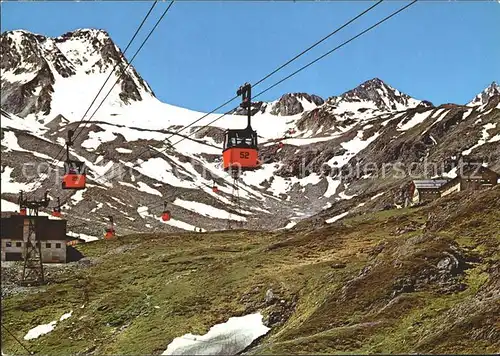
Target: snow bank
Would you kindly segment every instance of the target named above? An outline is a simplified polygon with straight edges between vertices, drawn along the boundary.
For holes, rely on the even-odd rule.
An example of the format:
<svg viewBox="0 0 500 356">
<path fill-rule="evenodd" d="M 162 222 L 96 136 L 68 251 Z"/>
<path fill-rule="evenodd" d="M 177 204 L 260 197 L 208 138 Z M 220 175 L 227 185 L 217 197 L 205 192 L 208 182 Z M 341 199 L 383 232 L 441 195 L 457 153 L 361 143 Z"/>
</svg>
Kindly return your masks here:
<svg viewBox="0 0 500 356">
<path fill-rule="evenodd" d="M 220 209 L 214 207 L 203 203 L 191 201 L 183 200 L 177 197 L 173 204 L 181 207 L 185 209 L 196 213 L 202 215 L 213 218 L 224 219 L 229 219 L 239 221 L 246 221 L 247 219 L 238 215 L 232 214 L 227 211 Z"/>
<path fill-rule="evenodd" d="M 120 153 L 126 153 L 124 154 L 132 153 L 133 151 L 129 149 L 123 148 L 115 148 L 116 151 Z"/>
<path fill-rule="evenodd" d="M 242 351 L 258 338 L 266 334 L 270 329 L 263 324 L 261 313 L 256 313 L 240 317 L 232 317 L 225 323 L 215 325 L 204 335 L 200 335 L 186 334 L 183 336 L 175 338 L 168 346 L 166 351 L 161 355 L 234 355 Z"/>
<path fill-rule="evenodd" d="M 24 337 L 25 340 L 30 340 L 35 339 L 54 330 L 55 327 L 58 321 L 52 321 L 51 323 L 39 325 L 34 328 L 30 329 Z M 72 310 L 68 313 L 66 313 L 62 315 L 59 319 L 59 321 L 62 321 L 69 318 L 72 314 L 73 312 Z"/>
<path fill-rule="evenodd" d="M 326 223 L 330 224 L 331 223 L 335 222 L 341 219 L 347 215 L 348 215 L 349 212 L 346 212 L 342 213 L 331 218 L 326 220 Z"/>
<path fill-rule="evenodd" d="M 426 111 L 422 113 L 417 113 L 409 120 L 405 123 L 399 123 L 397 127 L 398 132 L 399 131 L 406 131 L 421 123 L 428 117 L 429 117 L 430 113 L 429 111 Z"/>
<path fill-rule="evenodd" d="M 99 238 L 94 236 L 88 235 L 81 233 L 77 233 L 69 231 L 68 233 L 67 231 L 67 235 L 75 238 L 79 238 L 85 241 L 85 242 L 89 242 L 99 240 Z"/>
<path fill-rule="evenodd" d="M 25 340 L 29 340 L 38 338 L 40 336 L 48 333 L 52 331 L 57 323 L 57 321 L 53 321 L 48 324 L 45 324 L 39 325 L 34 328 L 30 329 L 26 335 L 24 337 Z"/>
<path fill-rule="evenodd" d="M 162 194 L 157 190 L 142 182 L 138 182 L 139 187 L 138 190 L 145 192 L 152 195 L 162 196 Z"/>
<path fill-rule="evenodd" d="M 468 149 L 463 151 L 462 154 L 465 155 L 469 155 L 474 149 L 483 145 L 488 142 L 489 136 L 490 136 L 488 132 L 490 130 L 496 128 L 497 124 L 498 123 L 488 123 L 483 126 L 482 135 L 481 137 L 476 144 Z M 490 142 L 494 142 L 496 141 L 495 137 L 494 136 Z"/>
</svg>

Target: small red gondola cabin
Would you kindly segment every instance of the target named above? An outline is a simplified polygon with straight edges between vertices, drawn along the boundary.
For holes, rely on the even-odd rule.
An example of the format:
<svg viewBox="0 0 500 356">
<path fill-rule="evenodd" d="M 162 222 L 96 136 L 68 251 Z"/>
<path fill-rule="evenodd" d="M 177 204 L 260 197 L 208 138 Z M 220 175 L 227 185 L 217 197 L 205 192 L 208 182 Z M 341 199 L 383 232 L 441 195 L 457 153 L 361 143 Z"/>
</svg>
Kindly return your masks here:
<svg viewBox="0 0 500 356">
<path fill-rule="evenodd" d="M 169 210 L 167 208 L 167 204 L 168 203 L 164 202 L 164 209 L 162 213 L 161 217 L 163 221 L 169 221 L 171 218 L 171 214 Z"/>
<path fill-rule="evenodd" d="M 52 216 L 57 217 L 61 217 L 61 210 L 60 199 L 58 196 L 57 200 L 58 202 L 57 206 L 54 207 L 52 212 Z"/>
<path fill-rule="evenodd" d="M 62 214 L 61 213 L 60 208 L 56 207 L 55 207 L 52 213 L 52 216 L 57 217 L 61 217 Z"/>
<path fill-rule="evenodd" d="M 114 237 L 115 235 L 114 223 L 113 218 L 112 216 L 108 216 L 109 222 L 107 228 L 106 226 L 104 238 L 106 239 L 110 239 Z"/>
<path fill-rule="evenodd" d="M 247 109 L 248 123 L 246 129 L 229 129 L 225 131 L 223 150 L 223 169 L 227 171 L 234 168 L 244 170 L 254 170 L 258 168 L 260 163 L 258 158 L 257 133 L 251 127 L 251 85 L 247 83 L 238 89 L 237 94 L 242 96 L 242 100 L 241 107 Z"/>
<path fill-rule="evenodd" d="M 65 170 L 64 175 L 62 181 L 62 189 L 67 189 L 78 190 L 86 188 L 86 176 L 84 163 L 76 160 L 71 160 L 69 154 L 69 148 L 73 143 L 71 140 L 74 133 L 74 130 L 68 130 L 68 140 L 66 143 L 66 161 L 64 165 Z"/>
</svg>

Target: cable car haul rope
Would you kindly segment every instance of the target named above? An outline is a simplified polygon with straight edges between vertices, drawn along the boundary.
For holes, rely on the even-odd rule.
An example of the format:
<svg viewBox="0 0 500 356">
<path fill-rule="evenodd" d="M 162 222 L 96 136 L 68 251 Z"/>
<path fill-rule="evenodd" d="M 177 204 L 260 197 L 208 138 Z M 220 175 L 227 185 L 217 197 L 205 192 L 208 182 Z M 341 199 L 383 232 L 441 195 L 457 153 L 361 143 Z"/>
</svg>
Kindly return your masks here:
<svg viewBox="0 0 500 356">
<path fill-rule="evenodd" d="M 251 100 L 267 92 L 288 79 L 368 32 L 416 3 L 418 0 L 414 0 L 337 46 L 261 91 L 252 98 L 252 89 L 312 49 L 379 5 L 384 1 L 380 0 L 306 49 L 253 84 L 246 83 L 239 88 L 235 96 L 213 110 L 174 132 L 166 140 L 167 144 L 165 148 L 154 153 L 152 157 L 161 154 L 194 135 L 232 112 L 235 108 L 228 111 L 206 124 L 202 125 L 192 132 L 185 135 L 179 135 L 180 132 L 194 125 L 241 96 L 242 100 L 239 106 L 246 111 L 248 125 L 244 128 L 230 128 L 225 131 L 222 149 L 222 169 L 233 178 L 232 202 L 241 211 L 241 203 L 239 197 L 239 180 L 242 172 L 258 170 L 261 166 L 258 147 L 257 132 L 251 127 Z M 62 189 L 69 190 L 80 190 L 86 188 L 87 179 L 84 163 L 70 158 L 69 150 L 76 138 L 82 131 L 73 136 L 79 125 L 84 122 L 86 116 L 111 75 L 111 73 L 80 121 L 74 129 L 68 132 L 68 139 L 66 143 L 66 157 L 62 182 Z M 161 21 L 172 5 L 174 1 L 170 3 L 131 60 L 128 64 L 129 66 L 135 57 Z M 115 228 L 113 217 L 109 216 L 109 224 L 105 231 L 105 238 L 111 238 L 115 236 Z M 165 222 L 170 220 L 172 216 L 165 201 L 161 218 Z M 142 22 L 128 45 L 127 49 L 150 14 L 157 2 L 156 0 Z M 53 216 L 61 216 L 61 203 L 58 197 L 57 206 L 53 208 Z M 150 147 L 145 149 L 128 162 L 137 161 L 143 154 L 149 151 Z M 91 120 L 111 91 L 110 90 L 86 123 Z M 171 144 L 169 140 L 176 135 L 184 137 Z M 213 193 L 218 193 L 219 189 L 214 182 L 211 188 Z M 284 147 L 284 143 L 280 139 L 277 146 L 279 150 Z M 26 214 L 26 207 L 19 206 L 21 214 Z M 295 130 L 289 129 L 289 134 L 294 134 Z M 114 85 L 120 80 L 121 74 Z M 93 179 L 98 179 L 103 176 L 98 176 Z M 43 183 L 46 178 L 39 181 Z M 33 188 L 33 193 L 38 189 Z M 153 204 L 157 207 L 160 204 Z"/>
</svg>

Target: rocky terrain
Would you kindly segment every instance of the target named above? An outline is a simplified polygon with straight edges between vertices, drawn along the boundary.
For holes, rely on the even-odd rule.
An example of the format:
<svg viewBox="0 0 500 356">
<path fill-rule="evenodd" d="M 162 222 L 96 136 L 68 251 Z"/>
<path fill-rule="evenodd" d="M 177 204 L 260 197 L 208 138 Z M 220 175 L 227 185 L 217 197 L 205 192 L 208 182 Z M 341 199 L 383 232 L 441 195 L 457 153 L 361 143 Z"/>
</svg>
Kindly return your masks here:
<svg viewBox="0 0 500 356">
<path fill-rule="evenodd" d="M 115 240 L 102 240 L 76 246 L 86 258 L 64 266 L 63 273 L 49 269 L 48 285 L 31 288 L 30 293 L 15 291 L 2 300 L 2 322 L 33 352 L 43 354 L 161 354 L 173 339 L 188 333 L 203 335 L 215 324 L 225 322 L 229 317 L 261 312 L 270 332 L 247 349 L 245 354 L 350 353 L 493 354 L 500 349 L 500 335 L 496 324 L 500 303 L 500 234 L 500 186 L 480 192 L 459 192 L 422 207 L 386 210 L 343 219 L 321 228 L 313 224 L 298 226 L 291 230 L 271 232 L 238 230 L 206 233 L 161 233 L 129 235 Z M 53 330 L 35 339 L 23 340 L 29 329 L 58 320 Z M 7 333 L 2 333 L 2 353 L 19 354 L 25 352 Z M 63 321 L 59 318 L 71 312 L 71 316 Z M 2 275 L 5 282 L 5 267 L 2 263 Z"/>
<path fill-rule="evenodd" d="M 309 93 L 288 93 L 271 102 L 254 102 L 252 127 L 258 131 L 261 169 L 241 175 L 237 192 L 232 178 L 221 170 L 221 151 L 224 129 L 245 127 L 246 118 L 241 108 L 205 127 L 219 115 L 209 115 L 193 127 L 180 130 L 204 114 L 161 103 L 104 30 L 82 29 L 53 38 L 18 30 L 1 34 L 1 210 L 18 210 L 17 199 L 20 189 L 37 198 L 48 189 L 51 205 L 40 213 L 49 214 L 60 196 L 70 235 L 89 241 L 74 247 L 84 257 L 64 265 L 47 265 L 45 286 L 20 287 L 20 263 L 2 263 L 2 323 L 35 354 L 162 354 L 174 339 L 188 333 L 202 334 L 228 318 L 260 312 L 270 332 L 249 345 L 244 354 L 337 353 L 494 353 L 500 350 L 498 323 L 500 287 L 500 186 L 477 192 L 459 192 L 418 207 L 404 208 L 401 191 L 413 178 L 454 177 L 459 158 L 478 160 L 500 173 L 500 89 L 494 82 L 466 105 L 433 103 L 404 93 L 375 77 L 344 93 L 324 99 Z M 63 144 L 70 130 L 77 130 L 69 155 L 87 166 L 87 189 L 78 192 L 61 190 Z M 2 354 L 20 354 L 26 352 L 9 333 L 2 332 Z M 111 80 L 90 111 L 93 120 L 77 128 L 99 88 L 111 73 Z M 114 217 L 118 239 L 102 240 L 108 214 Z M 25 338 L 36 326 L 51 330 L 35 339 Z M 165 223 L 160 217 L 165 201 L 173 217 Z M 111 92 L 100 109 L 95 111 L 107 91 Z"/>
<path fill-rule="evenodd" d="M 226 229 L 228 225 L 254 229 L 275 229 L 292 226 L 302 220 L 315 219 L 320 225 L 340 211 L 367 212 L 398 206 L 400 189 L 412 179 L 410 172 L 421 178 L 443 175 L 453 176 L 454 159 L 461 155 L 481 160 L 500 171 L 500 97 L 497 84 L 493 83 L 467 105 L 447 104 L 436 106 L 427 101 L 411 98 L 376 77 L 345 93 L 325 99 L 306 93 L 285 94 L 274 102 L 255 102 L 252 107 L 254 129 L 258 131 L 260 156 L 264 163 L 261 169 L 243 174 L 239 181 L 240 206 L 233 200 L 236 195 L 231 177 L 221 171 L 221 148 L 224 129 L 244 127 L 247 121 L 241 108 L 205 128 L 199 129 L 218 115 L 209 115 L 193 127 L 177 132 L 204 114 L 161 103 L 133 67 L 127 67 L 127 60 L 104 30 L 82 29 L 53 38 L 22 31 L 4 32 L 1 37 L 2 104 L 2 210 L 15 210 L 19 190 L 29 191 L 34 196 L 41 196 L 46 189 L 53 201 L 45 214 L 49 214 L 58 196 L 63 203 L 63 213 L 72 232 L 101 238 L 108 214 L 113 216 L 120 235 L 136 232 L 212 230 Z M 78 127 L 70 157 L 85 162 L 88 170 L 88 188 L 81 192 L 62 191 L 60 185 L 64 144 L 68 131 L 75 128 L 83 117 L 88 119 L 109 89 L 110 94 L 88 124 Z M 88 115 L 84 115 L 98 90 L 113 68 L 122 76 L 114 74 Z M 164 202 L 168 203 L 173 219 L 167 223 L 160 220 Z M 425 168 L 428 161 L 437 166 L 432 171 Z M 404 167 L 403 174 L 395 167 L 397 163 Z M 219 193 L 211 191 L 215 182 Z"/>
</svg>

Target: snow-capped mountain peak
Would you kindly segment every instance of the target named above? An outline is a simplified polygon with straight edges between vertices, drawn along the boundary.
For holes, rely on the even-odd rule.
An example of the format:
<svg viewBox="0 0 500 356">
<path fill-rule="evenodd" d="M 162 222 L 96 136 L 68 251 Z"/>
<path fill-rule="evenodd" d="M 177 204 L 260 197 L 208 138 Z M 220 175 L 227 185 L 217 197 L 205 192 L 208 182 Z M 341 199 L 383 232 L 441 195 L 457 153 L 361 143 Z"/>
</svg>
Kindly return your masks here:
<svg viewBox="0 0 500 356">
<path fill-rule="evenodd" d="M 111 70 L 115 68 L 115 73 L 102 93 L 102 99 L 120 74 L 125 72 L 108 99 L 110 103 L 120 106 L 143 100 L 145 96 L 154 97 L 154 93 L 138 74 L 132 66 L 127 67 L 128 63 L 122 52 L 114 43 L 106 31 L 95 29 L 79 29 L 54 38 L 36 34 L 23 30 L 17 30 L 2 33 L 0 40 L 2 55 L 0 66 L 2 70 L 1 106 L 9 112 L 24 117 L 31 114 L 55 117 L 59 114 L 74 119 L 83 114 L 84 106 L 89 105 L 92 100 L 91 96 L 98 92 Z M 70 97 L 64 93 L 73 93 Z"/>
<path fill-rule="evenodd" d="M 430 103 L 421 101 L 413 98 L 406 94 L 401 92 L 387 84 L 378 78 L 373 78 L 373 79 L 366 81 L 355 88 L 346 92 L 338 97 L 333 97 L 328 99 L 328 103 L 334 105 L 338 105 L 342 103 L 360 103 L 361 107 L 368 109 L 376 109 L 385 112 L 400 111 L 415 107 L 424 103 L 426 107 L 432 105 Z"/>
<path fill-rule="evenodd" d="M 500 87 L 494 80 L 491 84 L 475 97 L 472 101 L 467 104 L 469 106 L 479 106 L 487 104 L 490 98 L 497 95 L 500 95 Z"/>
</svg>

